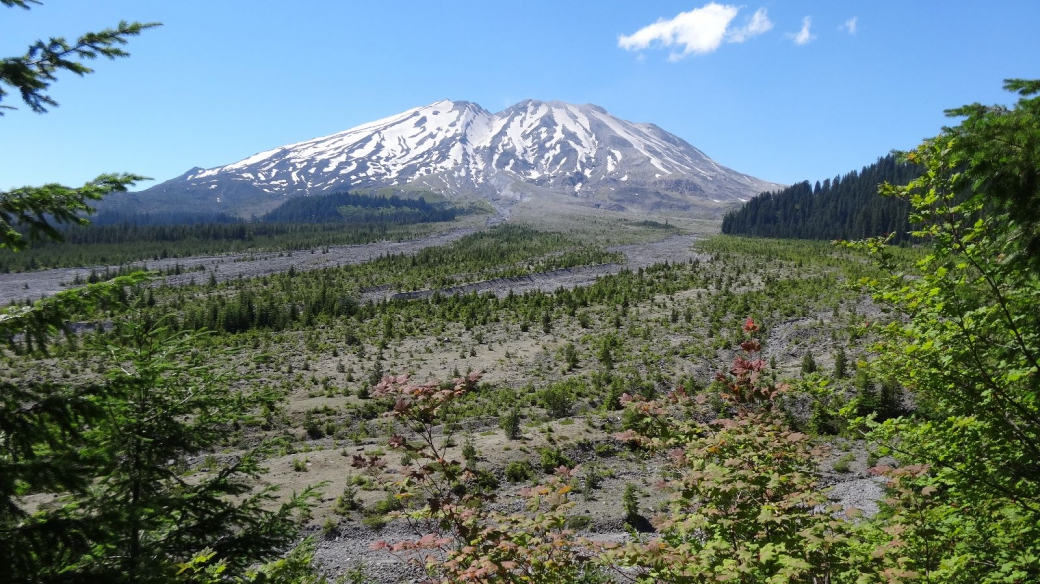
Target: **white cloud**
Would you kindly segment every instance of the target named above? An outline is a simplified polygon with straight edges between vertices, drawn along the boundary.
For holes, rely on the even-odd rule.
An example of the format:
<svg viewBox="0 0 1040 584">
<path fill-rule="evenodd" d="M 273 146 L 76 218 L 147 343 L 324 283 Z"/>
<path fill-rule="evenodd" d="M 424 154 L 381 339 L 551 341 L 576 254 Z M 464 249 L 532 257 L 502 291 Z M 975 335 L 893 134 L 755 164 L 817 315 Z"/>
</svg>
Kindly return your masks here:
<svg viewBox="0 0 1040 584">
<path fill-rule="evenodd" d="M 739 12 L 741 7 L 710 2 L 704 6 L 687 12 L 683 12 L 670 19 L 660 19 L 656 22 L 640 29 L 630 35 L 620 35 L 618 42 L 619 47 L 628 50 L 641 50 L 653 46 L 682 48 L 671 53 L 669 59 L 675 61 L 692 54 L 708 54 L 718 49 L 724 41 L 739 43 L 770 30 L 774 24 L 768 19 L 765 9 L 760 9 L 753 14 L 744 27 L 730 30 L 730 25 Z"/>
<path fill-rule="evenodd" d="M 843 25 L 839 26 L 839 30 L 846 30 L 850 34 L 855 35 L 857 32 L 858 20 L 858 16 L 853 16 L 844 23 Z"/>
<path fill-rule="evenodd" d="M 759 8 L 752 16 L 744 27 L 730 32 L 727 39 L 730 42 L 741 43 L 750 38 L 764 33 L 772 29 L 775 24 L 768 18 L 765 8 Z"/>
<path fill-rule="evenodd" d="M 816 38 L 818 38 L 810 33 L 811 21 L 811 17 L 807 16 L 803 18 L 802 27 L 797 33 L 787 33 L 785 37 L 792 39 L 795 44 L 799 45 L 803 45 L 807 44 Z"/>
</svg>

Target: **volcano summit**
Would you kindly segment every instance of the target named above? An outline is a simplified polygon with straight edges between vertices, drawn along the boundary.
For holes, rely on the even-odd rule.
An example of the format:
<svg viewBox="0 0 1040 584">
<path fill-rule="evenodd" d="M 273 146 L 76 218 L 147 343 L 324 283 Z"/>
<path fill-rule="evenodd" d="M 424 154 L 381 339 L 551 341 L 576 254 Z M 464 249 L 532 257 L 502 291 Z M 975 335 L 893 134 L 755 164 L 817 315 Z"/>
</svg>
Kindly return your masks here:
<svg viewBox="0 0 1040 584">
<path fill-rule="evenodd" d="M 444 100 L 330 135 L 268 150 L 231 164 L 208 169 L 196 168 L 140 193 L 124 194 L 118 203 L 122 212 L 205 211 L 245 216 L 265 212 L 292 196 L 304 196 L 348 190 L 360 191 L 390 188 L 403 194 L 433 192 L 455 200 L 483 199 L 499 205 L 540 197 L 571 204 L 619 210 L 631 209 L 651 213 L 714 216 L 760 192 L 781 187 L 719 165 L 689 143 L 652 124 L 625 122 L 597 106 L 527 100 L 494 114 L 471 102 Z"/>
</svg>

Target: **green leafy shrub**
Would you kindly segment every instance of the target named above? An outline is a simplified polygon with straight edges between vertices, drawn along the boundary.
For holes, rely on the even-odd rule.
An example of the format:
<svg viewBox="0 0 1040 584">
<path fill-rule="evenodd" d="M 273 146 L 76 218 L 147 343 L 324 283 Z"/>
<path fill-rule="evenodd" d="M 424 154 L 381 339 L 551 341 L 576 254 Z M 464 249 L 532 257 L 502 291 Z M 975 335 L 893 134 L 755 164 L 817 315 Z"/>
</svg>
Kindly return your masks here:
<svg viewBox="0 0 1040 584">
<path fill-rule="evenodd" d="M 546 448 L 541 450 L 541 467 L 544 473 L 552 473 L 561 467 L 565 467 L 569 468 L 574 466 L 573 461 L 563 453 L 562 449 L 556 448 Z"/>
<path fill-rule="evenodd" d="M 1040 474 L 1035 463 L 1040 446 L 1040 187 L 1040 81 L 1008 80 L 1004 87 L 1021 95 L 1014 107 L 972 104 L 947 112 L 964 120 L 904 155 L 907 161 L 924 167 L 925 174 L 903 187 L 884 185 L 881 193 L 905 200 L 912 206 L 913 236 L 931 242 L 927 255 L 911 269 L 899 266 L 883 238 L 858 245 L 873 256 L 885 277 L 862 281 L 875 300 L 895 310 L 900 318 L 871 330 L 880 340 L 873 349 L 879 357 L 869 364 L 874 377 L 889 383 L 866 409 L 885 410 L 898 387 L 913 388 L 914 411 L 886 412 L 884 422 L 863 420 L 881 454 L 897 457 L 900 467 L 877 469 L 889 480 L 890 496 L 883 526 L 883 563 L 918 573 L 932 582 L 1040 582 Z"/>
<path fill-rule="evenodd" d="M 546 411 L 549 416 L 554 419 L 562 418 L 570 415 L 575 401 L 571 382 L 564 382 L 552 385 L 540 391 L 537 396 L 539 401 Z"/>
<path fill-rule="evenodd" d="M 513 483 L 519 483 L 529 480 L 533 475 L 533 469 L 530 463 L 526 461 L 515 461 L 509 463 L 506 467 L 504 473 L 507 480 Z"/>
</svg>

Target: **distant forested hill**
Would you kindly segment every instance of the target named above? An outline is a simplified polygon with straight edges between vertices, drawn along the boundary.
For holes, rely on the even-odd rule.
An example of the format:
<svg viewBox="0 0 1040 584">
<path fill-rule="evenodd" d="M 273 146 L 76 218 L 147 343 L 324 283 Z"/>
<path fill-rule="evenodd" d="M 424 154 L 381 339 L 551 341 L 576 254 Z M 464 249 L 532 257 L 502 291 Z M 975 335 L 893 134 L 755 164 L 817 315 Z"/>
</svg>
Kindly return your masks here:
<svg viewBox="0 0 1040 584">
<path fill-rule="evenodd" d="M 387 197 L 371 196 L 343 192 L 334 194 L 297 197 L 292 198 L 262 217 L 262 221 L 286 223 L 407 224 L 425 222 L 452 221 L 456 216 L 459 210 L 446 205 L 430 203 L 421 199 L 403 199 L 396 196 Z"/>
<path fill-rule="evenodd" d="M 878 185 L 887 182 L 897 185 L 905 185 L 921 173 L 916 166 L 899 163 L 892 154 L 863 169 L 810 185 L 807 180 L 778 191 L 760 194 L 724 217 L 722 228 L 724 234 L 764 237 L 810 239 L 858 239 L 895 232 L 894 243 L 908 240 L 910 206 L 905 201 L 877 195 Z"/>
</svg>

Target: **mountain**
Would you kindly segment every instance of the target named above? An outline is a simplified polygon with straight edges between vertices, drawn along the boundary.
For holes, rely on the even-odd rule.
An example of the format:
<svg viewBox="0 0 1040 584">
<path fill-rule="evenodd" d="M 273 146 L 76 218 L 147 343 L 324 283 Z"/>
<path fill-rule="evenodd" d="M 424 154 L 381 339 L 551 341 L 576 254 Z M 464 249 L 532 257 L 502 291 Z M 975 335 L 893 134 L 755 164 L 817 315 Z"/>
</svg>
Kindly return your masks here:
<svg viewBox="0 0 1040 584">
<path fill-rule="evenodd" d="M 859 170 L 809 185 L 808 180 L 774 192 L 764 193 L 751 199 L 741 207 L 726 214 L 722 224 L 722 233 L 728 234 L 764 237 L 831 240 L 838 239 L 860 239 L 892 233 L 894 243 L 908 241 L 910 205 L 906 201 L 878 195 L 878 186 L 886 182 L 896 185 L 904 185 L 921 175 L 922 170 L 918 166 L 900 162 L 891 154 Z"/>
<path fill-rule="evenodd" d="M 624 121 L 597 106 L 526 100 L 493 115 L 475 103 L 444 100 L 338 133 L 264 151 L 234 163 L 210 169 L 196 168 L 140 193 L 126 194 L 112 203 L 140 212 L 207 211 L 244 215 L 265 213 L 291 196 L 390 188 L 399 193 L 426 191 L 452 198 L 481 198 L 500 206 L 532 198 L 548 198 L 568 203 L 620 210 L 634 208 L 651 212 L 682 212 L 715 216 L 758 193 L 781 187 L 721 166 L 692 145 L 654 125 Z"/>
</svg>

